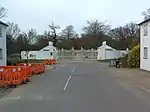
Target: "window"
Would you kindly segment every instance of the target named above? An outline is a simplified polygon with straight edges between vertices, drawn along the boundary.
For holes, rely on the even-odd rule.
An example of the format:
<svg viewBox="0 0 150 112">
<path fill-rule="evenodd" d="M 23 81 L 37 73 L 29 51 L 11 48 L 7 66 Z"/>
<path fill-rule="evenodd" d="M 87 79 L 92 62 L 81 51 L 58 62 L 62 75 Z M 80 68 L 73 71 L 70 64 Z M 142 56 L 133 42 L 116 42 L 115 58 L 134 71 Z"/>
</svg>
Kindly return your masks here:
<svg viewBox="0 0 150 112">
<path fill-rule="evenodd" d="M 148 35 L 148 24 L 145 24 L 143 28 L 143 35 L 146 36 Z"/>
<path fill-rule="evenodd" d="M 43 51 L 49 51 L 49 49 L 43 49 Z"/>
<path fill-rule="evenodd" d="M 0 59 L 3 59 L 3 51 L 4 50 L 0 49 Z"/>
<path fill-rule="evenodd" d="M 0 37 L 2 37 L 2 27 L 0 27 Z"/>
<path fill-rule="evenodd" d="M 54 55 L 52 54 L 54 53 L 50 52 L 50 56 Z"/>
<path fill-rule="evenodd" d="M 144 47 L 144 59 L 148 59 L 148 47 Z"/>
<path fill-rule="evenodd" d="M 31 55 L 30 53 L 30 57 L 33 57 L 32 53 Z"/>
<path fill-rule="evenodd" d="M 123 58 L 126 54 L 124 51 L 122 54 Z"/>
</svg>

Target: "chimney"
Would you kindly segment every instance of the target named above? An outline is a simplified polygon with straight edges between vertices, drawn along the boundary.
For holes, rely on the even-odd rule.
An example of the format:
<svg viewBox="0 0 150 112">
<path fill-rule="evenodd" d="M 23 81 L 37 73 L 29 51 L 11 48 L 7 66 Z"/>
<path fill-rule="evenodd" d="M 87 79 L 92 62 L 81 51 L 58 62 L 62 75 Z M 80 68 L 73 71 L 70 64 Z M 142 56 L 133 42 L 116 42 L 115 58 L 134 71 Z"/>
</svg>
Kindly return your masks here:
<svg viewBox="0 0 150 112">
<path fill-rule="evenodd" d="M 49 46 L 53 46 L 53 42 L 49 41 Z"/>
<path fill-rule="evenodd" d="M 104 41 L 103 40 L 102 45 L 106 45 L 106 41 Z"/>
</svg>

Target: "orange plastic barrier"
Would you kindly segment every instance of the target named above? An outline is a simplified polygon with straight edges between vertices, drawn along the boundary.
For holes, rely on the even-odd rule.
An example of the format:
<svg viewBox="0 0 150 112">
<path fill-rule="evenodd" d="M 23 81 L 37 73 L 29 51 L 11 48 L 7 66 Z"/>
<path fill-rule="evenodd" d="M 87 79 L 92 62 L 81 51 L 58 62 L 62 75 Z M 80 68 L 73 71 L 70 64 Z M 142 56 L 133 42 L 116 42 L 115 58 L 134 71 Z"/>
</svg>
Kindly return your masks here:
<svg viewBox="0 0 150 112">
<path fill-rule="evenodd" d="M 9 73 L 11 76 L 12 77 L 11 84 L 16 87 L 16 86 L 21 84 L 23 82 L 23 78 L 24 76 L 16 70 L 18 69 L 16 68 L 12 68 L 14 69 L 10 69 L 10 72 L 12 73 Z"/>
<path fill-rule="evenodd" d="M 33 71 L 32 70 L 33 74 L 35 74 L 44 73 L 45 71 L 45 64 L 41 63 L 31 63 L 31 67 Z"/>
<path fill-rule="evenodd" d="M 45 72 L 45 68 L 46 68 L 44 63 L 35 63 L 25 64 L 21 63 L 23 64 L 18 64 L 18 66 L 0 66 L 0 87 L 4 87 L 8 86 L 11 87 L 15 87 L 21 84 L 26 83 L 30 81 L 29 76 L 30 78 L 32 74 L 37 74 Z"/>
<path fill-rule="evenodd" d="M 45 59 L 44 62 L 46 65 L 57 64 L 56 60 L 54 59 Z"/>
<path fill-rule="evenodd" d="M 0 68 L 0 87 L 5 87 L 10 84 L 11 84 L 7 79 L 7 75 L 6 77 L 7 73 L 6 75 L 6 70 L 2 68 L 1 70 Z"/>
<path fill-rule="evenodd" d="M 37 74 L 45 72 L 45 64 L 43 63 L 33 63 L 25 64 L 21 63 L 23 64 L 19 64 L 19 66 L 26 66 L 27 67 L 27 71 L 28 73 Z"/>
<path fill-rule="evenodd" d="M 52 63 L 55 64 L 56 64 L 56 60 L 54 59 L 52 59 Z"/>
<path fill-rule="evenodd" d="M 9 86 L 12 85 L 12 79 L 13 81 L 12 75 L 10 70 L 11 69 L 7 70 L 3 68 L 0 69 L 0 75 L 1 73 L 0 77 L 1 81 L 0 79 L 0 86 L 3 87 Z"/>
<path fill-rule="evenodd" d="M 16 87 L 16 86 L 21 84 L 24 83 L 29 82 L 29 79 L 26 71 L 27 71 L 25 67 L 21 66 L 0 66 L 0 86 L 3 87 L 8 86 L 12 87 Z"/>
<path fill-rule="evenodd" d="M 27 77 L 31 77 L 32 75 L 32 71 L 33 71 L 31 66 L 32 65 L 28 64 L 29 65 L 22 63 L 17 65 L 20 67 L 22 68 L 20 69 L 24 69 L 23 70 L 22 74 L 26 75 Z"/>
</svg>

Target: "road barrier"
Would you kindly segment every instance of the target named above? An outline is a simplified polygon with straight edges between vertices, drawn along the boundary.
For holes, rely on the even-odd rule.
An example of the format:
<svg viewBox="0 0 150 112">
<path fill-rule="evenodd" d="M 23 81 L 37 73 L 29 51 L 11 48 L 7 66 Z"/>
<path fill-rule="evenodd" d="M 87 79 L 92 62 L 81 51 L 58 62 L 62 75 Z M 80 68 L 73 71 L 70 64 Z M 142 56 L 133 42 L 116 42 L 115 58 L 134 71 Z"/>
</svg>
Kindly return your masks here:
<svg viewBox="0 0 150 112">
<path fill-rule="evenodd" d="M 22 63 L 17 65 L 22 66 L 28 67 L 27 68 L 27 70 L 29 74 L 37 74 L 44 73 L 46 69 L 44 68 L 46 68 L 44 63 L 30 63 L 28 64 Z"/>
<path fill-rule="evenodd" d="M 57 64 L 56 60 L 54 59 L 47 59 L 45 60 L 44 61 L 44 62 L 46 65 Z"/>
<path fill-rule="evenodd" d="M 34 74 L 44 73 L 45 71 L 45 64 L 41 63 L 28 63 L 30 64 L 20 63 L 22 64 L 18 64 L 18 66 L 0 66 L 0 87 L 16 87 L 21 84 L 24 84 L 30 81 L 30 80 L 29 76 L 30 77 Z"/>
</svg>

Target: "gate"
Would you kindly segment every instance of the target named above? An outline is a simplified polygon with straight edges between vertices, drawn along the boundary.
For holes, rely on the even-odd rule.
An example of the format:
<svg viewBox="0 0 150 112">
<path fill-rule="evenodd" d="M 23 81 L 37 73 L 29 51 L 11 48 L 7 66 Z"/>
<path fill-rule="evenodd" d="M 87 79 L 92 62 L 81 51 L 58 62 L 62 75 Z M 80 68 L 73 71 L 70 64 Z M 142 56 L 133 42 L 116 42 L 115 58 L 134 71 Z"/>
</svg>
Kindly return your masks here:
<svg viewBox="0 0 150 112">
<path fill-rule="evenodd" d="M 79 50 L 70 49 L 72 50 L 65 50 L 63 49 L 58 51 L 58 55 L 59 59 L 64 59 L 79 60 L 83 60 L 87 59 L 92 60 L 96 60 L 97 58 L 97 54 L 98 54 L 97 50 L 92 49 L 86 50 L 83 49 Z"/>
</svg>

